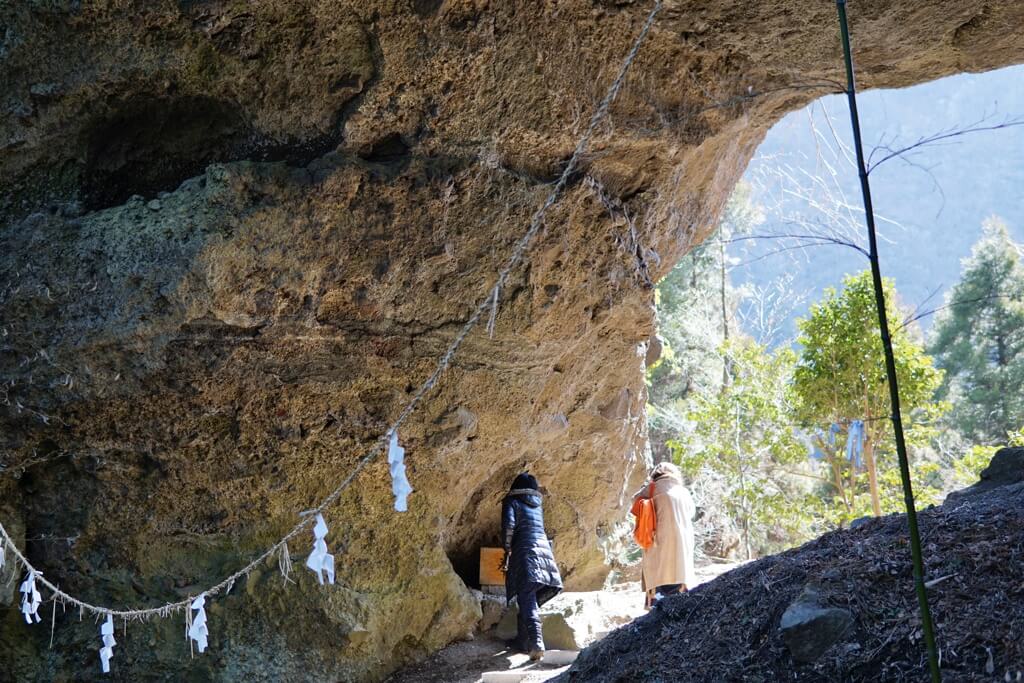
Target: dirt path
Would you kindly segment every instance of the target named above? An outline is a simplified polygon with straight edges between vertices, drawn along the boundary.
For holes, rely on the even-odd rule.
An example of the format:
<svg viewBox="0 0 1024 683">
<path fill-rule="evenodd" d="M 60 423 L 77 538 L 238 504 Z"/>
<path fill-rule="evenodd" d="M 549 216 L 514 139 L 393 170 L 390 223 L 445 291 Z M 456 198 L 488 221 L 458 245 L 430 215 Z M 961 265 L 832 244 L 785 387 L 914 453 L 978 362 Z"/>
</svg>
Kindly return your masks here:
<svg viewBox="0 0 1024 683">
<path fill-rule="evenodd" d="M 426 660 L 398 672 L 388 679 L 388 683 L 481 683 L 485 672 L 522 672 L 528 674 L 521 680 L 525 683 L 536 683 L 554 678 L 566 670 L 568 666 L 554 666 L 543 662 L 531 663 L 526 655 L 509 651 L 501 640 L 489 635 L 477 635 L 474 640 L 455 643 L 445 648 Z M 627 586 L 618 586 L 599 592 L 605 605 L 626 599 L 642 605 L 643 597 L 638 582 Z M 714 564 L 698 568 L 698 584 L 707 582 L 740 565 L 736 564 Z M 642 610 L 637 610 L 636 615 L 642 614 Z M 581 596 L 590 594 L 567 594 Z"/>
</svg>

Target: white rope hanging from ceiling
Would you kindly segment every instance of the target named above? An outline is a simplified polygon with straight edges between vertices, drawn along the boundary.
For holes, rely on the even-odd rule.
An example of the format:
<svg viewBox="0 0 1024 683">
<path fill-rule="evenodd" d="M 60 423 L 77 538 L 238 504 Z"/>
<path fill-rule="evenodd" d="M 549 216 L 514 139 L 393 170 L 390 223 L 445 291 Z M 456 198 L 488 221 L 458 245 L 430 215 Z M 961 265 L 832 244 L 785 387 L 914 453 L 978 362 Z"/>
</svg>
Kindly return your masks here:
<svg viewBox="0 0 1024 683">
<path fill-rule="evenodd" d="M 532 241 L 541 230 L 546 213 L 558 200 L 578 166 L 580 158 L 622 87 L 625 77 L 661 8 L 661 0 L 657 0 L 605 96 L 591 117 L 589 124 L 559 178 L 544 202 L 533 215 L 528 229 L 518 240 L 492 286 L 440 358 L 435 368 L 376 445 L 359 460 L 353 470 L 313 509 L 302 514 L 299 522 L 280 539 L 240 569 L 203 591 L 200 596 L 149 608 L 133 609 L 118 609 L 90 603 L 65 592 L 44 577 L 18 548 L 4 526 L 0 523 L 0 568 L 3 564 L 4 548 L 10 549 L 14 561 L 25 569 L 27 576 L 22 585 L 22 613 L 28 623 L 39 623 L 37 611 L 42 599 L 36 583 L 50 591 L 52 600 L 77 606 L 81 614 L 87 612 L 106 619 L 100 628 L 104 647 L 100 650 L 102 670 L 107 673 L 113 652 L 113 617 L 138 620 L 167 617 L 178 612 L 186 612 L 188 639 L 202 652 L 206 649 L 208 633 L 204 606 L 206 599 L 229 591 L 237 580 L 246 576 L 261 563 L 276 553 L 287 553 L 287 543 L 315 521 L 314 556 L 319 552 L 318 545 L 323 542 L 317 573 L 322 580 L 321 570 L 328 574 L 329 583 L 333 583 L 333 556 L 326 553 L 326 524 L 322 515 L 339 497 L 361 471 L 387 447 L 396 511 L 406 511 L 406 498 L 412 490 L 405 475 L 404 450 L 398 443 L 398 430 L 445 373 L 461 345 L 488 310 L 496 317 L 501 289 L 514 269 L 522 260 Z M 281 559 L 281 566 L 290 566 L 290 560 Z M 489 319 L 489 331 L 493 333 L 494 321 Z M 332 568 L 327 572 L 328 557 Z"/>
</svg>

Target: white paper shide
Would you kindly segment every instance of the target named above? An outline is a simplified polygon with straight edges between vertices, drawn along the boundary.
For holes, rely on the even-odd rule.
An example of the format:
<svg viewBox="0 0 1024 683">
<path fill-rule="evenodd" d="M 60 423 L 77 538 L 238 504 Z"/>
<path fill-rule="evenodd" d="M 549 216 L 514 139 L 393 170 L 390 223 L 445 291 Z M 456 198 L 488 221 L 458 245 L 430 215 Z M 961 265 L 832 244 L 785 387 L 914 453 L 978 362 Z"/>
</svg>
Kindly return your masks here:
<svg viewBox="0 0 1024 683">
<path fill-rule="evenodd" d="M 321 514 L 317 514 L 316 521 L 313 531 L 314 537 L 314 544 L 312 552 L 307 559 L 306 566 L 316 573 L 320 584 L 323 585 L 325 574 L 328 582 L 333 585 L 335 581 L 335 571 L 334 556 L 329 554 L 325 538 L 328 532 L 328 528 Z"/>
<path fill-rule="evenodd" d="M 393 494 L 395 498 L 395 510 L 401 512 L 407 511 L 407 497 L 413 490 L 406 476 L 404 460 L 405 449 L 399 445 L 397 429 L 391 432 L 388 450 L 388 460 L 392 482 Z"/>
<path fill-rule="evenodd" d="M 100 631 L 102 642 L 103 644 L 99 651 L 102 669 L 103 673 L 109 673 L 110 669 L 110 661 L 113 655 L 113 648 L 116 643 L 114 636 L 114 626 L 111 614 L 107 614 L 106 620 L 101 624 Z"/>
<path fill-rule="evenodd" d="M 38 623 L 42 620 L 37 613 L 38 609 L 41 604 L 41 595 L 37 588 L 35 583 L 36 575 L 35 571 L 29 570 L 27 575 L 19 589 L 22 595 L 21 610 L 27 624 Z"/>
<path fill-rule="evenodd" d="M 203 654 L 208 644 L 208 632 L 207 619 L 205 611 L 205 595 L 200 595 L 190 604 L 190 609 L 196 610 L 196 614 L 192 618 L 191 624 L 188 630 L 188 636 L 195 644 L 196 649 Z"/>
</svg>

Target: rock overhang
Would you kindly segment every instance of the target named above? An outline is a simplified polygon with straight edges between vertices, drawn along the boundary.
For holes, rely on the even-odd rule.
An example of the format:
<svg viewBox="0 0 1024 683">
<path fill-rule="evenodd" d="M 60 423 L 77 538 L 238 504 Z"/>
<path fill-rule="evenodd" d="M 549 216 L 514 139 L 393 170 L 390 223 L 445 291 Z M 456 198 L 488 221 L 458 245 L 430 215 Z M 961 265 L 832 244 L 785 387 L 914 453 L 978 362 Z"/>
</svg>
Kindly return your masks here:
<svg viewBox="0 0 1024 683">
<path fill-rule="evenodd" d="M 68 585 L 99 599 L 161 600 L 238 564 L 346 472 L 436 360 L 547 191 L 648 10 L 640 3 L 578 2 L 547 5 L 449 1 L 411 3 L 169 3 L 7 9 L 0 74 L 10 115 L 0 127 L 5 250 L 0 263 L 5 342 L 0 368 L 10 401 L 2 415 L 5 458 L 53 457 L 18 480 L 5 480 L 3 512 L 37 535 L 78 536 L 66 549 L 33 540 L 28 550 Z M 321 604 L 273 585 L 272 571 L 252 580 L 253 600 L 231 630 L 232 641 L 257 649 L 281 636 L 289 655 L 282 671 L 316 660 L 341 677 L 372 678 L 465 632 L 476 612 L 445 554 L 465 556 L 493 531 L 506 481 L 523 467 L 535 471 L 550 492 L 548 518 L 569 585 L 592 588 L 606 572 L 599 548 L 622 515 L 621 500 L 644 462 L 644 350 L 654 331 L 652 295 L 638 274 L 637 247 L 656 279 L 706 234 L 766 128 L 782 114 L 833 88 L 841 72 L 832 3 L 667 3 L 610 118 L 528 260 L 506 288 L 494 340 L 477 335 L 406 432 L 414 511 L 402 517 L 389 514 L 387 474 L 372 466 L 334 514 L 344 588 Z M 1014 32 L 1023 11 L 1011 2 L 893 3 L 879 0 L 850 5 L 860 77 L 868 86 L 893 86 L 1020 61 L 1024 49 Z M 309 600 L 309 619 L 290 622 L 279 636 L 249 621 L 282 620 L 294 599 Z M 609 212 L 601 194 L 620 202 L 634 218 L 639 244 L 623 250 L 624 217 Z M 170 654 L 127 643 L 125 661 L 172 666 Z M 69 629 L 66 642 L 87 642 L 94 634 Z M 336 625 L 309 639 L 317 619 Z"/>
</svg>

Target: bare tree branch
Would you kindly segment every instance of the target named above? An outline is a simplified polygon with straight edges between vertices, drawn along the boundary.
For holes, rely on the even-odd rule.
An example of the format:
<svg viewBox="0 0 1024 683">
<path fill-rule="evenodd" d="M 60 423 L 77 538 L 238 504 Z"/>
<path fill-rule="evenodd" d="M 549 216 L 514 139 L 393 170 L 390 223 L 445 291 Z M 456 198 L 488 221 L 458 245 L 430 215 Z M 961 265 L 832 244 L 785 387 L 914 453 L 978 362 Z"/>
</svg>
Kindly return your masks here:
<svg viewBox="0 0 1024 683">
<path fill-rule="evenodd" d="M 997 124 L 984 124 L 990 117 L 986 116 L 965 128 L 947 129 L 926 137 L 920 138 L 913 143 L 901 148 L 894 149 L 889 145 L 880 145 L 873 149 L 869 156 L 868 175 L 886 161 L 896 158 L 900 158 L 906 162 L 906 156 L 910 153 L 927 146 L 932 146 L 973 133 L 1000 130 L 1024 125 L 1024 116 L 1009 119 Z M 877 161 L 871 164 L 871 159 L 879 152 L 888 152 Z"/>
<path fill-rule="evenodd" d="M 917 321 L 941 311 L 962 305 L 967 305 L 995 299 L 1010 299 L 1015 298 L 1011 295 L 1003 294 L 993 294 L 962 300 L 952 301 L 942 306 L 928 310 L 908 318 L 903 321 L 896 331 L 900 330 Z"/>
<path fill-rule="evenodd" d="M 795 239 L 814 241 L 802 246 L 815 246 L 818 244 L 829 244 L 848 247 L 862 254 L 866 257 L 867 251 L 855 243 L 836 237 L 826 235 L 790 233 L 778 234 L 747 235 L 714 242 L 727 244 L 738 242 L 754 240 Z M 789 249 L 779 249 L 780 253 Z"/>
</svg>

